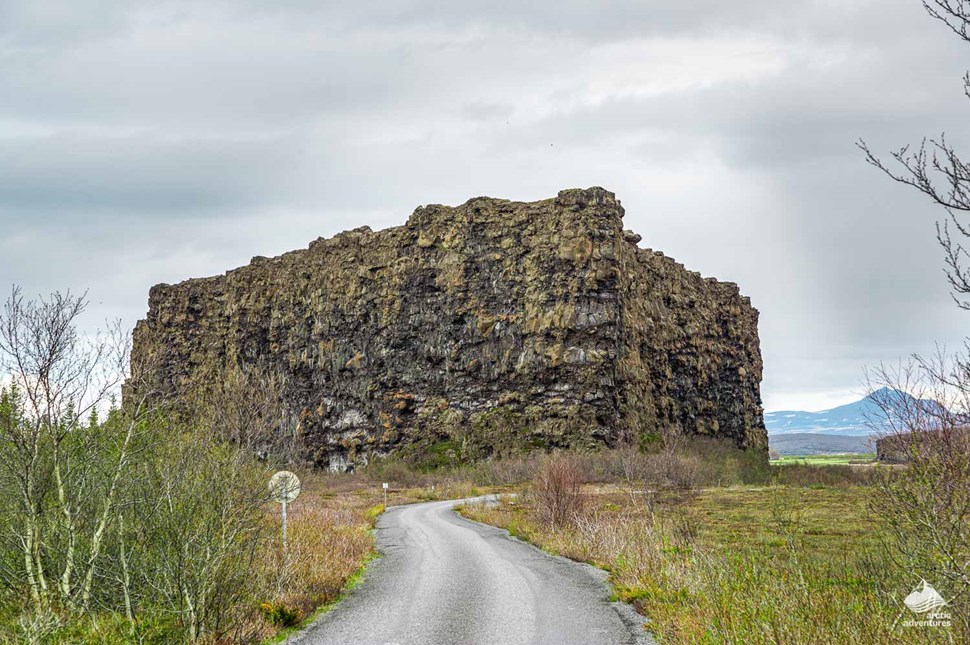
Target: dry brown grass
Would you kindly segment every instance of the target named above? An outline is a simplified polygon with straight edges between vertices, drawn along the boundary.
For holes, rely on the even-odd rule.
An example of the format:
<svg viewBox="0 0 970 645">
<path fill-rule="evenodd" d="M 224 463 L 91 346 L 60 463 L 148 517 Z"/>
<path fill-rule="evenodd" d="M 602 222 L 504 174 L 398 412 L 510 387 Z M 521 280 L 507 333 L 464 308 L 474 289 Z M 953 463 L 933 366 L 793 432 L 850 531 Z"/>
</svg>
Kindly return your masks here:
<svg viewBox="0 0 970 645">
<path fill-rule="evenodd" d="M 251 607 L 245 608 L 246 642 L 256 642 L 271 637 L 286 625 L 278 624 L 280 615 L 288 614 L 298 621 L 306 619 L 317 609 L 336 600 L 347 583 L 375 553 L 371 530 L 378 515 L 382 510 L 380 493 L 362 479 L 350 476 L 342 477 L 310 472 L 300 473 L 303 489 L 299 498 L 288 506 L 288 550 L 285 558 L 279 532 L 253 573 L 253 583 L 262 590 L 260 601 Z M 274 526 L 281 527 L 281 509 L 277 503 L 266 509 L 273 518 Z"/>
<path fill-rule="evenodd" d="M 480 489 L 456 473 L 424 474 L 393 469 L 388 472 L 340 474 L 317 472 L 300 472 L 302 491 L 298 499 L 288 506 L 288 554 L 283 556 L 281 534 L 277 534 L 254 572 L 253 584 L 261 590 L 261 599 L 252 606 L 241 609 L 242 637 L 236 642 L 257 642 L 273 637 L 285 626 L 272 621 L 289 614 L 297 621 L 305 620 L 320 608 L 336 601 L 348 584 L 376 552 L 371 530 L 383 509 L 383 476 L 389 479 L 388 504 L 394 505 L 436 500 L 472 497 L 496 490 L 492 488 Z M 281 508 L 277 503 L 266 507 L 275 527 L 281 527 Z M 404 488 L 402 482 L 418 485 Z"/>
<path fill-rule="evenodd" d="M 869 487 L 847 485 L 838 487 L 740 486 L 700 490 L 695 494 L 661 490 L 650 503 L 616 486 L 587 487 L 587 509 L 568 523 L 554 526 L 543 520 L 541 512 L 527 496 L 494 506 L 467 506 L 462 512 L 475 519 L 507 528 L 512 534 L 572 559 L 587 562 L 608 570 L 617 598 L 631 603 L 651 621 L 650 629 L 661 643 L 807 643 L 830 642 L 882 643 L 895 642 L 944 642 L 961 636 L 957 629 L 906 633 L 893 627 L 901 600 L 915 583 L 893 568 L 876 525 L 865 511 Z"/>
</svg>

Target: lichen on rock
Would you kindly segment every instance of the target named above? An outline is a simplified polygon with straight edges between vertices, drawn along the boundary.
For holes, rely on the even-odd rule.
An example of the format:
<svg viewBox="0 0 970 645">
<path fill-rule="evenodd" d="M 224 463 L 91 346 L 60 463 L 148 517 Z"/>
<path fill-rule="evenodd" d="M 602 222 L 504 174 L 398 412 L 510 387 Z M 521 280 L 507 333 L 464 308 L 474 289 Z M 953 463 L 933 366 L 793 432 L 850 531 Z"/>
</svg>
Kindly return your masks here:
<svg viewBox="0 0 970 645">
<path fill-rule="evenodd" d="M 622 228 L 623 209 L 612 193 L 600 188 L 561 191 L 556 198 L 529 203 L 477 197 L 458 207 L 431 205 L 416 209 L 405 225 L 376 232 L 364 227 L 312 242 L 309 248 L 251 262 L 224 275 L 151 288 L 147 318 L 136 325 L 132 362 L 146 363 L 148 346 L 165 345 L 165 359 L 156 369 L 170 394 L 182 391 L 204 365 L 257 366 L 284 374 L 287 421 L 301 438 L 307 460 L 326 468 L 344 469 L 377 456 L 421 446 L 446 445 L 467 459 L 538 447 L 594 448 L 654 435 L 668 429 L 729 438 L 740 447 L 767 448 L 759 391 L 762 368 L 757 330 L 758 313 L 733 284 L 703 278 L 660 254 L 637 246 L 641 236 Z"/>
</svg>

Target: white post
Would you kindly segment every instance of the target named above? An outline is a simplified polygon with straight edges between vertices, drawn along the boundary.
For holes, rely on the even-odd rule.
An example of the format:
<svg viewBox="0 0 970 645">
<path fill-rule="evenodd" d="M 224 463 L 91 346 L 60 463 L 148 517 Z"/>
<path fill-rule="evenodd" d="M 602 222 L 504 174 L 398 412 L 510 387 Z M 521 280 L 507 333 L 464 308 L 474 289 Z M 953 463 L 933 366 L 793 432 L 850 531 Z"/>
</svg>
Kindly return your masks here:
<svg viewBox="0 0 970 645">
<path fill-rule="evenodd" d="M 388 483 L 384 482 L 383 485 L 384 503 L 384 507 L 386 511 L 387 508 L 387 501 Z"/>
<path fill-rule="evenodd" d="M 281 504 L 282 509 L 282 543 L 284 560 L 288 557 L 287 530 L 287 511 L 288 503 L 295 500 L 301 492 L 301 486 L 298 476 L 291 472 L 282 470 L 275 473 L 270 479 L 268 487 L 273 499 Z"/>
<path fill-rule="evenodd" d="M 287 485 L 287 480 L 284 478 L 282 485 L 282 536 L 284 556 L 285 558 L 287 551 L 287 498 L 288 494 Z"/>
</svg>

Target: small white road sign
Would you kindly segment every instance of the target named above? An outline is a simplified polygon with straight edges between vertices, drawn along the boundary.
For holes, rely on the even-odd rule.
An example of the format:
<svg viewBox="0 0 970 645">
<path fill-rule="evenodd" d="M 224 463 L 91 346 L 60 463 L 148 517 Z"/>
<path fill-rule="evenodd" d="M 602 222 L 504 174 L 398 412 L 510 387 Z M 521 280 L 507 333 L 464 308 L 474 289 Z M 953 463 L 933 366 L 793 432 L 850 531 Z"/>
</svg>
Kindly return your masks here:
<svg viewBox="0 0 970 645">
<path fill-rule="evenodd" d="M 290 502 L 296 499 L 299 495 L 301 491 L 301 483 L 297 475 L 289 471 L 279 471 L 272 476 L 269 482 L 269 489 L 273 499 L 280 503 Z"/>
<path fill-rule="evenodd" d="M 296 499 L 299 495 L 301 491 L 301 484 L 299 478 L 293 473 L 289 471 L 279 471 L 272 476 L 269 482 L 268 487 L 271 495 L 274 500 L 282 504 L 282 537 L 284 556 L 286 555 L 287 545 L 287 503 Z"/>
</svg>

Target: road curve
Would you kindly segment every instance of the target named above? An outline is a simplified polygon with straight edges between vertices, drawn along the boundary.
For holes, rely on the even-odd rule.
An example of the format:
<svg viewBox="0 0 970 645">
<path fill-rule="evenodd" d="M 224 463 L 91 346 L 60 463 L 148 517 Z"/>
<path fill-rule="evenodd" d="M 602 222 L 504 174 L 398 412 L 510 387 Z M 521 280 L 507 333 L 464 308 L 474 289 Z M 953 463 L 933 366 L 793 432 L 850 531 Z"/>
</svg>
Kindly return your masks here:
<svg viewBox="0 0 970 645">
<path fill-rule="evenodd" d="M 653 643 L 642 627 L 643 620 L 628 606 L 610 602 L 604 571 L 550 555 L 508 536 L 506 531 L 472 522 L 456 515 L 452 509 L 457 502 L 447 501 L 392 507 L 377 522 L 377 545 L 382 557 L 371 564 L 362 584 L 332 610 L 287 642 L 296 645 L 362 644 L 429 645 L 458 643 L 483 645 Z"/>
</svg>

